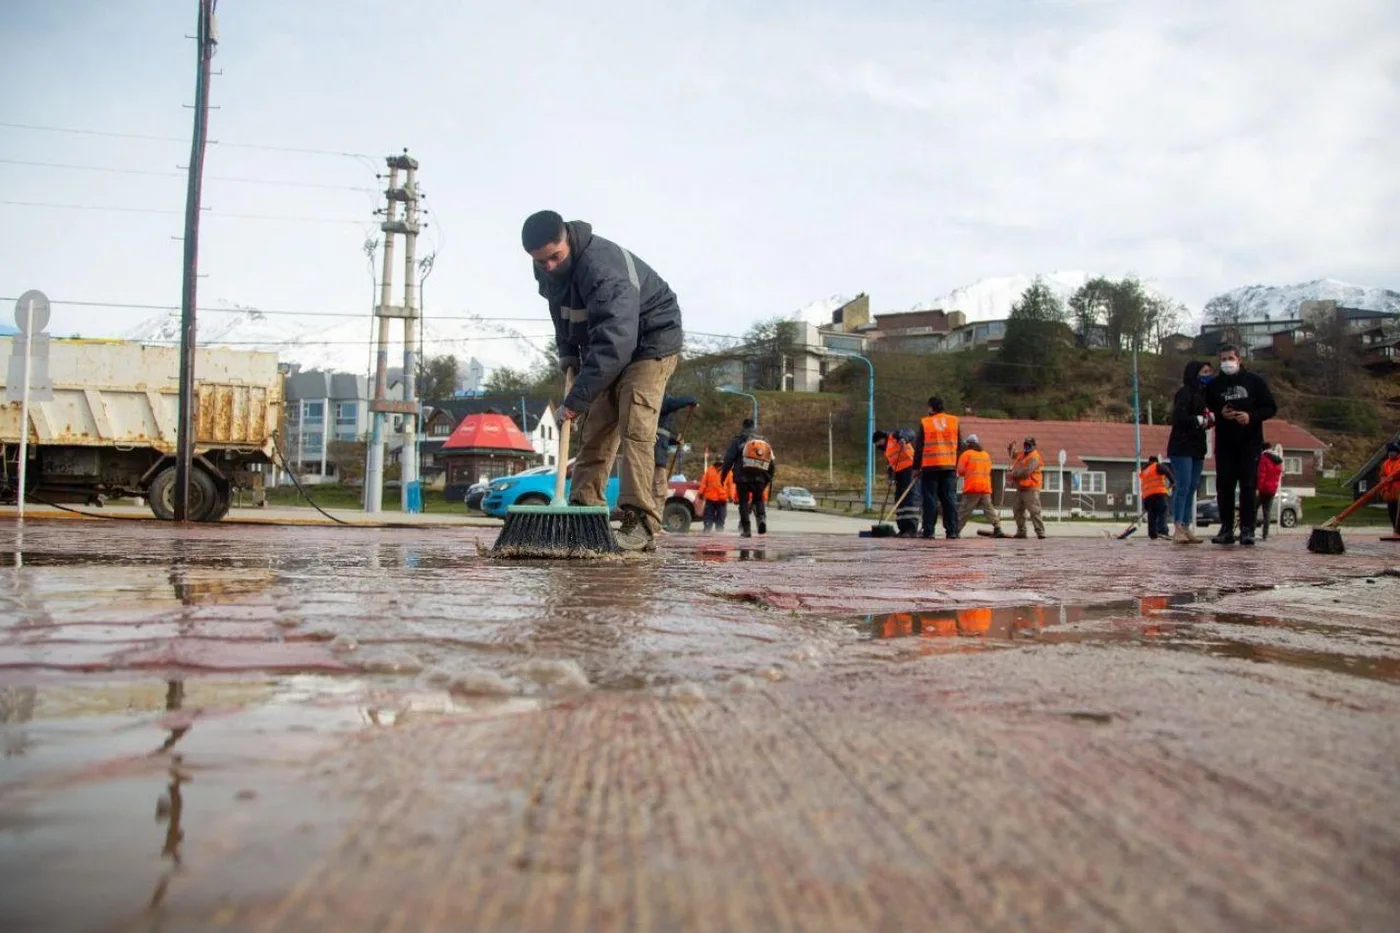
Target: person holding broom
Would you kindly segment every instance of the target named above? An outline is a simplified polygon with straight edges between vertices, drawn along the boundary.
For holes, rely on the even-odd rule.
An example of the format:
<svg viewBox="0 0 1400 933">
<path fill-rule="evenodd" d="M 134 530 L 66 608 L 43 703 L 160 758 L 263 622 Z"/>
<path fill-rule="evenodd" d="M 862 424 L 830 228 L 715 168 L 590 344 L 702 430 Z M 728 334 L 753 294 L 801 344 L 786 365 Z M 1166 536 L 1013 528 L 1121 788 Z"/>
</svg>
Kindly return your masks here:
<svg viewBox="0 0 1400 933">
<path fill-rule="evenodd" d="M 531 257 L 539 294 L 546 299 L 555 329 L 558 362 L 566 377 L 566 395 L 556 414 L 562 431 L 570 421 L 580 421 L 580 442 L 569 493 L 570 505 L 606 506 L 606 485 L 614 458 L 621 454 L 619 505 L 624 516 L 615 540 L 624 551 L 651 551 L 661 524 L 654 479 L 656 434 L 663 398 L 683 343 L 682 312 L 673 290 L 650 266 L 619 245 L 594 234 L 588 222 L 566 221 L 555 211 L 541 211 L 527 217 L 522 228 L 522 246 Z"/>
</svg>

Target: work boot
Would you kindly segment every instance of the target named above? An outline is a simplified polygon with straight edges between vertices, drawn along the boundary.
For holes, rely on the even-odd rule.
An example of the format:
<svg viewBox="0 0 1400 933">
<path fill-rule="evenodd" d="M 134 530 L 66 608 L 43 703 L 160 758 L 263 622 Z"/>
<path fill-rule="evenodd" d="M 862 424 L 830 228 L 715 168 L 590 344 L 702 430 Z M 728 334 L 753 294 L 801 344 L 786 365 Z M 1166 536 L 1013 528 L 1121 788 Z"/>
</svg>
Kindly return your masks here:
<svg viewBox="0 0 1400 933">
<path fill-rule="evenodd" d="M 647 527 L 640 512 L 631 508 L 624 508 L 621 525 L 615 536 L 619 548 L 624 551 L 635 552 L 651 551 L 655 549 L 653 535 Z"/>
<path fill-rule="evenodd" d="M 1220 532 L 1210 539 L 1211 542 L 1220 545 L 1227 545 L 1234 544 L 1236 539 L 1232 532 L 1227 529 Z"/>
<path fill-rule="evenodd" d="M 1018 530 L 1013 536 L 1014 539 L 1027 539 L 1028 537 L 1026 531 L 1022 530 Z"/>
<path fill-rule="evenodd" d="M 1046 539 L 1046 534 L 1043 532 L 1037 531 L 1036 534 L 1037 539 L 1042 540 Z"/>
<path fill-rule="evenodd" d="M 751 531 L 749 527 L 741 525 L 739 532 L 739 536 L 742 538 L 748 538 L 752 536 Z"/>
<path fill-rule="evenodd" d="M 757 523 L 757 530 L 759 535 L 766 535 L 767 527 L 766 522 L 766 518 L 762 519 L 759 519 Z"/>
<path fill-rule="evenodd" d="M 992 535 L 993 538 L 1004 538 L 1008 537 L 1002 530 L 1000 527 L 994 527 Z"/>
<path fill-rule="evenodd" d="M 1250 529 L 1241 529 L 1239 540 L 1241 546 L 1251 547 L 1255 545 L 1255 538 L 1254 531 L 1251 527 Z"/>
</svg>

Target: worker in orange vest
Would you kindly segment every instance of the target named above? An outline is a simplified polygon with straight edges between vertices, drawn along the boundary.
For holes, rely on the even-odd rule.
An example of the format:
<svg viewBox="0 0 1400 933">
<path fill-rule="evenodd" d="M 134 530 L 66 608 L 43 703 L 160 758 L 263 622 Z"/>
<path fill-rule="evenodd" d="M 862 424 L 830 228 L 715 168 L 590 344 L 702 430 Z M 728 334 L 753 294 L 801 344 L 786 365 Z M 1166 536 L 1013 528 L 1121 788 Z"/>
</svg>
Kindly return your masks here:
<svg viewBox="0 0 1400 933">
<path fill-rule="evenodd" d="M 947 539 L 958 539 L 956 491 L 956 469 L 961 441 L 959 418 L 944 411 L 944 403 L 940 397 L 934 396 L 928 399 L 928 415 L 921 420 L 922 433 L 916 435 L 915 460 L 919 467 L 922 492 L 922 538 L 933 538 L 939 511 L 943 512 L 943 525 Z"/>
<path fill-rule="evenodd" d="M 704 503 L 703 519 L 705 531 L 723 530 L 727 516 L 728 494 L 725 483 L 721 480 L 719 462 L 714 462 L 707 467 L 700 483 L 698 492 Z"/>
<path fill-rule="evenodd" d="M 919 504 L 911 487 L 917 482 L 916 476 L 913 432 L 908 429 L 898 429 L 892 432 L 876 431 L 872 437 L 872 443 L 882 449 L 887 465 L 888 476 L 894 485 L 896 523 L 901 537 L 916 537 L 918 529 Z"/>
<path fill-rule="evenodd" d="M 1016 484 L 1016 496 L 1013 508 L 1013 515 L 1017 530 L 1014 538 L 1023 539 L 1028 537 L 1026 527 L 1028 517 L 1039 539 L 1046 538 L 1045 527 L 1041 516 L 1040 493 L 1043 483 L 1043 459 L 1037 448 L 1035 438 L 1029 436 L 1024 439 L 1020 453 L 1015 451 L 1014 444 L 1008 445 L 1008 456 L 1012 458 L 1011 480 Z"/>
<path fill-rule="evenodd" d="M 1160 462 L 1160 458 L 1153 454 L 1147 464 L 1139 473 L 1139 484 L 1142 501 L 1147 517 L 1149 536 L 1150 540 L 1171 540 L 1171 534 L 1167 526 L 1167 504 L 1169 500 L 1169 492 L 1173 477 L 1169 466 Z"/>
<path fill-rule="evenodd" d="M 990 455 L 981 447 L 977 434 L 971 434 L 965 440 L 966 448 L 959 458 L 956 470 L 957 474 L 962 480 L 962 491 L 958 512 L 958 529 L 960 534 L 973 512 L 980 508 L 992 525 L 992 536 L 998 538 L 1006 537 L 1000 526 L 1000 516 L 993 503 L 992 496 L 992 461 Z"/>
</svg>

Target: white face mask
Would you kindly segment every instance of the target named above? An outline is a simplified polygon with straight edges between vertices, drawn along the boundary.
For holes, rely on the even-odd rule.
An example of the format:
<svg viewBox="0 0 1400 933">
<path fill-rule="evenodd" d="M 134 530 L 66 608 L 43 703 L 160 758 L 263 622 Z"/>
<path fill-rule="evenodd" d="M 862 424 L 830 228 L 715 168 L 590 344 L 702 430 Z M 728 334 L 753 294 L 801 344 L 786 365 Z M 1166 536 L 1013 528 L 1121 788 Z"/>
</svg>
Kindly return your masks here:
<svg viewBox="0 0 1400 933">
<path fill-rule="evenodd" d="M 1240 366 L 1239 362 L 1234 360 L 1221 361 L 1219 368 L 1221 373 L 1225 375 L 1233 375 L 1238 373 Z"/>
</svg>

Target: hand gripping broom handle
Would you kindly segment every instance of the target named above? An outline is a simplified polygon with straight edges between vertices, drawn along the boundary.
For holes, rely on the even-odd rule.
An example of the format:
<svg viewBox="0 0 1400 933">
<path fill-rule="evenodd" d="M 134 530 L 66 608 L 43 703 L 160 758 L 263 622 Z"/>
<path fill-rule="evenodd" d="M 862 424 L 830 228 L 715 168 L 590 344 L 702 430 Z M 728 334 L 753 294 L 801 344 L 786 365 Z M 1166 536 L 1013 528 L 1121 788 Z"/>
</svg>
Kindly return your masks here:
<svg viewBox="0 0 1400 933">
<path fill-rule="evenodd" d="M 566 505 L 565 492 L 566 473 L 569 455 L 571 430 L 573 426 L 572 421 L 565 420 L 558 423 L 558 439 L 554 495 L 552 505 L 561 506 Z M 564 397 L 566 400 L 572 388 L 575 374 L 571 368 L 565 371 L 565 386 Z M 565 403 L 561 400 L 561 406 Z"/>
</svg>

